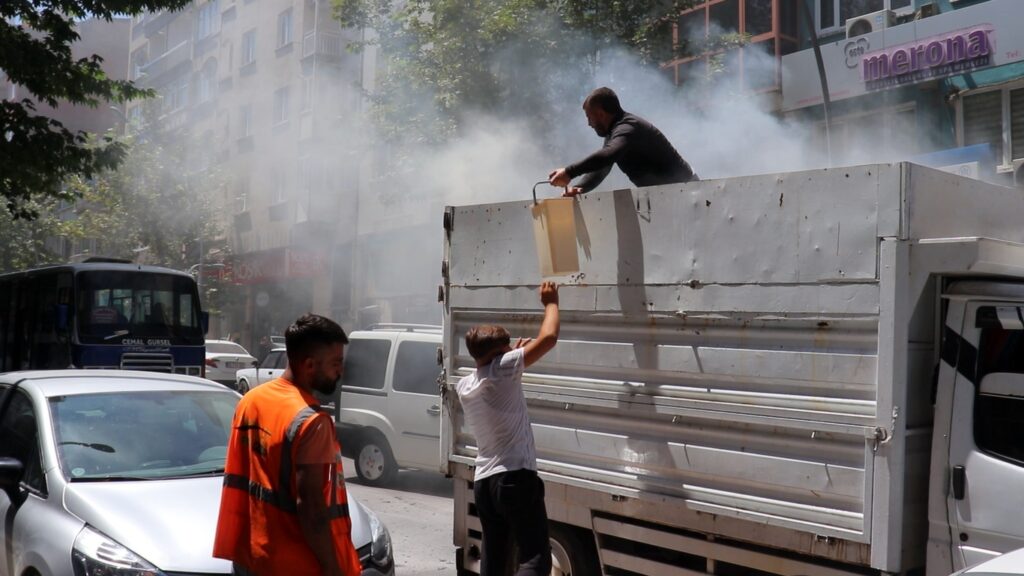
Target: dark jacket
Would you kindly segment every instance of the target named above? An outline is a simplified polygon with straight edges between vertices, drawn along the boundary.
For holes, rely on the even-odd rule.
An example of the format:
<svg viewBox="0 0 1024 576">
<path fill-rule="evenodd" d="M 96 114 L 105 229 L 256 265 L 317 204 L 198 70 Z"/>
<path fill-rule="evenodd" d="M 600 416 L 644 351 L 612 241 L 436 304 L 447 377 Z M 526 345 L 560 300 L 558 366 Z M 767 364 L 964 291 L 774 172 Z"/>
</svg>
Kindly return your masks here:
<svg viewBox="0 0 1024 576">
<path fill-rule="evenodd" d="M 587 175 L 576 185 L 587 192 L 597 187 L 609 173 L 612 165 L 616 163 L 625 175 L 638 187 L 687 182 L 699 179 L 688 164 L 659 130 L 649 122 L 635 115 L 625 112 L 614 121 L 601 149 L 582 160 L 565 168 L 572 178 L 585 174 Z"/>
</svg>

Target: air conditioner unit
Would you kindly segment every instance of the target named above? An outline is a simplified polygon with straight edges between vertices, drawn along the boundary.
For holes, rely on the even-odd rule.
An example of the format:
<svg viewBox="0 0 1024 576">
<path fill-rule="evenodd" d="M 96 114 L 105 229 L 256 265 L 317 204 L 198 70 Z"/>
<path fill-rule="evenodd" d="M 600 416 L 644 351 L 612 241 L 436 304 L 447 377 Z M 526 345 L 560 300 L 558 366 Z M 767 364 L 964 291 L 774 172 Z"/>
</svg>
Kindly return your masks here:
<svg viewBox="0 0 1024 576">
<path fill-rule="evenodd" d="M 896 21 L 896 14 L 891 10 L 884 10 L 866 14 L 852 18 L 846 20 L 846 37 L 850 38 L 870 33 L 887 28 L 894 25 Z"/>
</svg>

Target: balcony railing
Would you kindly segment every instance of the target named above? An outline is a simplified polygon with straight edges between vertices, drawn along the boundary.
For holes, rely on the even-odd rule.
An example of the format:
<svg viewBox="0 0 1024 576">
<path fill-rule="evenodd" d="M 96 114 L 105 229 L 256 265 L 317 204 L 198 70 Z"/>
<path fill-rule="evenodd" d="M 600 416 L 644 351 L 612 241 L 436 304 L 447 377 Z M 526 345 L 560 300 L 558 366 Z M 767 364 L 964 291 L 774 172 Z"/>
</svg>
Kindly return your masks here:
<svg viewBox="0 0 1024 576">
<path fill-rule="evenodd" d="M 303 38 L 303 58 L 309 57 L 315 54 L 325 56 L 332 58 L 341 58 L 343 51 L 343 40 L 340 34 L 332 32 L 322 32 L 311 31 L 306 33 Z"/>
<path fill-rule="evenodd" d="M 138 67 L 139 76 L 142 82 L 147 85 L 153 85 L 158 78 L 163 74 L 172 70 L 184 62 L 191 60 L 191 41 L 185 40 L 153 60 L 144 65 Z"/>
</svg>

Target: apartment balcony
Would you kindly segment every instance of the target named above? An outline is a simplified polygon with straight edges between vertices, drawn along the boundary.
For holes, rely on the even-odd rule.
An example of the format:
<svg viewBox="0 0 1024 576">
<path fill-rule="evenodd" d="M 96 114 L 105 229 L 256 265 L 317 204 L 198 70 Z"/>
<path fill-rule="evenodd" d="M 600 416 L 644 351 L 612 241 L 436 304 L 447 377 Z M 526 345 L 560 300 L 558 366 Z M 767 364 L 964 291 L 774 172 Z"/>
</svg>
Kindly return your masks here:
<svg viewBox="0 0 1024 576">
<path fill-rule="evenodd" d="M 179 15 L 179 12 L 174 12 L 167 10 L 161 10 L 154 12 L 148 12 L 135 20 L 132 27 L 132 38 L 137 38 L 142 34 L 149 36 L 166 27 L 173 19 Z"/>
<path fill-rule="evenodd" d="M 302 50 L 302 55 L 303 59 L 315 56 L 320 56 L 325 57 L 331 60 L 340 60 L 344 52 L 344 41 L 341 34 L 334 32 L 317 31 L 313 30 L 305 33 L 303 37 Z"/>
<path fill-rule="evenodd" d="M 175 71 L 187 64 L 191 65 L 192 53 L 192 42 L 187 40 L 180 43 L 146 64 L 138 67 L 138 77 L 141 84 L 147 87 L 153 87 L 163 84 L 163 79 L 171 77 L 170 73 Z"/>
</svg>

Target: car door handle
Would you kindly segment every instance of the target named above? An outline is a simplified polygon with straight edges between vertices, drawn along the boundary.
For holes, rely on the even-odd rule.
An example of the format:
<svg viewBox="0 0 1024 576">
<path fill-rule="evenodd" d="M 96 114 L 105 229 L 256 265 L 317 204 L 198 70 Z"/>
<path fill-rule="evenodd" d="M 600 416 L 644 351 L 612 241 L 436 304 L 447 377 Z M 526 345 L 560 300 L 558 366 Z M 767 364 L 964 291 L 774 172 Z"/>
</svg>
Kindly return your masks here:
<svg viewBox="0 0 1024 576">
<path fill-rule="evenodd" d="M 425 411 L 431 415 L 440 415 L 441 411 L 440 407 L 437 405 L 433 405 Z"/>
<path fill-rule="evenodd" d="M 952 468 L 952 478 L 953 496 L 955 500 L 963 500 L 965 496 L 966 480 L 966 468 L 962 465 L 957 465 Z"/>
</svg>

